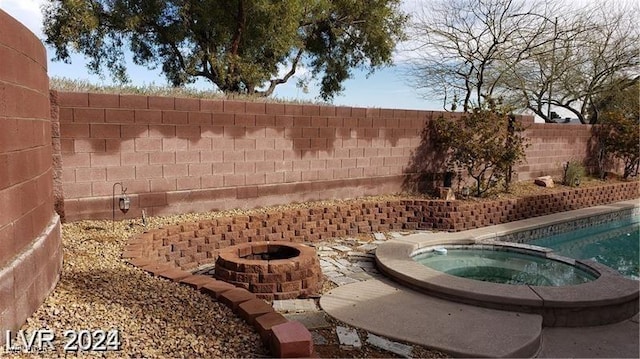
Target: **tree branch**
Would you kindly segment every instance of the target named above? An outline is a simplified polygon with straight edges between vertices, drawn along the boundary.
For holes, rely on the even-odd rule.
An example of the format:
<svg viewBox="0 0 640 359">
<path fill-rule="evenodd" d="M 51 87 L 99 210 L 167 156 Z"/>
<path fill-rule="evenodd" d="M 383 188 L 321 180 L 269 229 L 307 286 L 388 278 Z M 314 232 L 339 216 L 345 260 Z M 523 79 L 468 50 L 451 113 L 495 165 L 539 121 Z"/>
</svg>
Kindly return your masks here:
<svg viewBox="0 0 640 359">
<path fill-rule="evenodd" d="M 304 51 L 301 47 L 296 55 L 296 56 L 292 62 L 290 70 L 285 75 L 283 78 L 270 80 L 270 84 L 268 89 L 259 94 L 266 97 L 271 95 L 275 89 L 277 85 L 285 83 L 295 74 L 298 64 Z"/>
</svg>

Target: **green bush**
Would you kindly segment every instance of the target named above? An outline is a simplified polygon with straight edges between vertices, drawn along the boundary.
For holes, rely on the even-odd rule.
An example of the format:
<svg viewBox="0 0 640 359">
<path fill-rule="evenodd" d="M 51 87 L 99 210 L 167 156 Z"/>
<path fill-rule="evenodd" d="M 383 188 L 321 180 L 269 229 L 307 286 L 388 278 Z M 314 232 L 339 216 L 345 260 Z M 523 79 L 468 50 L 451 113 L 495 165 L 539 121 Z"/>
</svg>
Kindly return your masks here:
<svg viewBox="0 0 640 359">
<path fill-rule="evenodd" d="M 638 130 L 640 125 L 638 118 L 630 117 L 618 112 L 611 112 L 605 114 L 602 119 L 599 128 L 598 136 L 600 145 L 603 152 L 604 158 L 610 157 L 621 161 L 624 167 L 623 178 L 627 179 L 629 176 L 633 175 L 638 167 L 640 160 L 640 131 Z"/>
<path fill-rule="evenodd" d="M 489 101 L 489 108 L 476 109 L 470 113 L 465 113 L 461 119 L 446 119 L 441 117 L 434 121 L 435 136 L 434 141 L 440 149 L 449 154 L 447 161 L 447 167 L 463 170 L 465 174 L 475 180 L 475 196 L 480 197 L 500 184 L 504 184 L 507 191 L 514 167 L 525 159 L 526 139 L 521 135 L 525 128 L 509 114 L 508 110 L 501 109 L 494 101 Z"/>
<path fill-rule="evenodd" d="M 582 180 L 586 173 L 585 167 L 581 163 L 577 161 L 570 161 L 565 165 L 564 169 L 564 173 L 563 184 L 573 187 L 579 186 Z"/>
</svg>

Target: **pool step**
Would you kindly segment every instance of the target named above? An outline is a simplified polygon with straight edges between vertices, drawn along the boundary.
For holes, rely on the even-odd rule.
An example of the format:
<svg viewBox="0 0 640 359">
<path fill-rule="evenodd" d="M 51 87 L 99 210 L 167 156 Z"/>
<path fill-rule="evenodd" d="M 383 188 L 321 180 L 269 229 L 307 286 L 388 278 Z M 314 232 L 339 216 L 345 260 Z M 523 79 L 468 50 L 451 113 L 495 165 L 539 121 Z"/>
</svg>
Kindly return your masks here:
<svg viewBox="0 0 640 359">
<path fill-rule="evenodd" d="M 406 288 L 387 280 L 372 279 L 367 281 L 346 285 L 332 290 L 321 297 L 320 306 L 331 316 L 346 323 L 389 338 L 426 346 L 455 356 L 470 357 L 532 357 L 537 353 L 541 345 L 542 317 L 538 315 L 503 311 L 452 302 L 425 295 Z"/>
</svg>

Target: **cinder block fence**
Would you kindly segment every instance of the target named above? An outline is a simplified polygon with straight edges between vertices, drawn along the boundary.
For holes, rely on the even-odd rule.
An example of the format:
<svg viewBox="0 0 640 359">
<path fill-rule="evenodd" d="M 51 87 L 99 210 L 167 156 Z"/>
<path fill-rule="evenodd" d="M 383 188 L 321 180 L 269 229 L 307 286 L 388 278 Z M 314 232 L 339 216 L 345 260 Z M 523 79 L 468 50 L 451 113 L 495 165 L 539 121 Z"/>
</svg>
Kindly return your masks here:
<svg viewBox="0 0 640 359">
<path fill-rule="evenodd" d="M 60 219 L 54 211 L 53 195 L 52 140 L 49 100 L 49 88 L 46 66 L 45 49 L 38 39 L 28 29 L 0 9 L 0 334 L 0 345 L 4 344 L 6 331 L 14 333 L 40 305 L 58 281 L 62 262 Z"/>
<path fill-rule="evenodd" d="M 438 154 L 431 149 L 426 128 L 432 119 L 442 116 L 457 116 L 461 114 L 441 112 L 325 106 L 90 93 L 59 93 L 54 99 L 53 108 L 59 111 L 62 186 L 66 219 L 71 220 L 87 218 L 110 218 L 112 189 L 115 182 L 123 182 L 132 198 L 131 216 L 139 216 L 143 210 L 152 215 L 255 207 L 304 201 L 396 193 L 406 188 L 412 171 L 443 173 L 445 169 Z M 554 124 L 533 124 L 531 117 L 520 117 L 528 125 L 527 135 L 530 139 L 527 160 L 518 170 L 518 179 L 526 179 L 545 174 L 559 174 L 563 163 L 571 159 L 586 157 L 591 127 Z"/>
</svg>

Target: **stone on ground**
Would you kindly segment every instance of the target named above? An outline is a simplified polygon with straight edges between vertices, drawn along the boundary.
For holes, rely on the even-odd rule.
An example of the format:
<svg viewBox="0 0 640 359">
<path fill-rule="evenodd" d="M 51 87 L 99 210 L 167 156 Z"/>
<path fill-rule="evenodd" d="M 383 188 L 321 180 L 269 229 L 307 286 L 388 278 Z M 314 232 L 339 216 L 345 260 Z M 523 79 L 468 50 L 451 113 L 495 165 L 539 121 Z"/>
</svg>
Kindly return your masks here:
<svg viewBox="0 0 640 359">
<path fill-rule="evenodd" d="M 554 187 L 554 183 L 552 178 L 550 177 L 552 176 L 543 176 L 535 179 L 534 182 L 536 185 L 544 187 L 552 188 Z"/>
<path fill-rule="evenodd" d="M 351 250 L 351 247 L 346 246 L 342 245 L 337 245 L 333 246 L 333 250 L 334 249 L 341 252 L 347 252 Z"/>
<path fill-rule="evenodd" d="M 313 311 L 320 311 L 313 299 L 290 299 L 288 300 L 273 300 L 273 307 L 275 311 L 286 313 L 308 312 Z"/>
<path fill-rule="evenodd" d="M 339 341 L 341 349 L 347 349 L 361 348 L 362 344 L 357 332 L 355 329 L 349 328 L 342 326 L 336 326 L 336 331 Z"/>
<path fill-rule="evenodd" d="M 297 313 L 287 313 L 283 314 L 285 318 L 291 321 L 297 321 L 301 323 L 308 329 L 314 329 L 327 328 L 332 325 L 326 320 L 325 313 L 322 311 L 311 311 L 313 312 Z"/>
<path fill-rule="evenodd" d="M 328 342 L 326 338 L 321 334 L 317 332 L 313 331 L 311 334 L 313 341 L 314 345 L 326 345 Z"/>
<path fill-rule="evenodd" d="M 406 358 L 410 358 L 412 353 L 413 347 L 411 346 L 389 340 L 384 338 L 370 333 L 366 333 L 368 334 L 367 343 L 382 349 L 393 353 Z"/>
<path fill-rule="evenodd" d="M 376 244 L 368 243 L 369 244 L 364 244 L 360 246 L 357 247 L 357 249 L 363 252 L 365 252 L 374 251 L 377 247 L 377 245 Z"/>
<path fill-rule="evenodd" d="M 334 277 L 329 277 L 330 281 L 339 286 L 343 286 L 343 285 L 355 283 L 360 282 L 357 280 L 349 277 L 341 276 L 336 276 Z"/>
<path fill-rule="evenodd" d="M 373 235 L 376 240 L 384 240 L 382 241 L 386 240 L 386 236 L 383 233 L 379 232 L 375 232 Z"/>
</svg>

